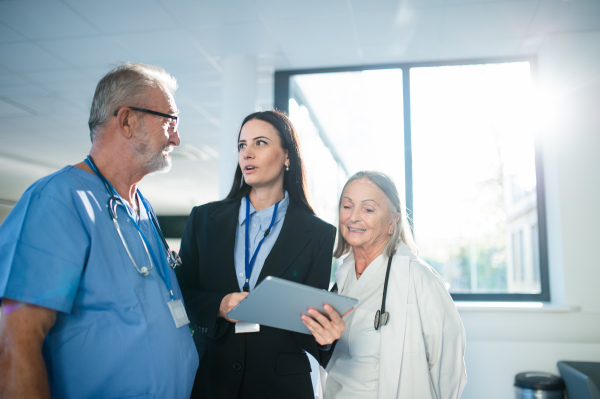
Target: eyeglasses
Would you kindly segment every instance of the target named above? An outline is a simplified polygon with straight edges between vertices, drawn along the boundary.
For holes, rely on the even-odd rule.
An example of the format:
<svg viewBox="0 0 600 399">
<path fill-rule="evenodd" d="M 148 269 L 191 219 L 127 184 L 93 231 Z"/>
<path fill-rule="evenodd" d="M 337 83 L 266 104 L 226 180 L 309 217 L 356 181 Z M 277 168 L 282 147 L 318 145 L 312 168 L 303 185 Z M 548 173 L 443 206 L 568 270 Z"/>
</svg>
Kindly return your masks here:
<svg viewBox="0 0 600 399">
<path fill-rule="evenodd" d="M 172 125 L 175 132 L 178 128 L 179 116 L 176 116 L 151 110 L 139 108 L 137 107 L 127 107 L 134 111 L 137 111 L 147 113 L 154 115 L 163 117 L 168 118 L 172 120 Z M 115 110 L 113 114 L 115 116 L 117 116 L 119 110 Z"/>
</svg>

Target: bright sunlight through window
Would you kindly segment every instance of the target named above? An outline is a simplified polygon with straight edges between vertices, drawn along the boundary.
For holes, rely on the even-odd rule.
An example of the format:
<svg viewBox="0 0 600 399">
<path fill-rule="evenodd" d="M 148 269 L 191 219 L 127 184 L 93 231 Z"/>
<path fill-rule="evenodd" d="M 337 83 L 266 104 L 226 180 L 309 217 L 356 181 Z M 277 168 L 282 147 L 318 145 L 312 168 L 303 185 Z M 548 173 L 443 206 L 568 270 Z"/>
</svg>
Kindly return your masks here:
<svg viewBox="0 0 600 399">
<path fill-rule="evenodd" d="M 517 62 L 443 66 L 403 67 L 383 69 L 290 73 L 289 112 L 301 135 L 313 200 L 320 217 L 337 224 L 337 202 L 342 187 L 348 177 L 359 170 L 379 170 L 391 176 L 397 185 L 405 205 L 412 205 L 408 212 L 414 222 L 414 232 L 421 256 L 443 276 L 452 294 L 525 294 L 521 300 L 540 300 L 543 289 L 545 245 L 541 248 L 538 205 L 538 174 L 536 169 L 535 128 L 530 62 Z M 410 131 L 404 132 L 405 115 L 410 108 Z"/>
</svg>

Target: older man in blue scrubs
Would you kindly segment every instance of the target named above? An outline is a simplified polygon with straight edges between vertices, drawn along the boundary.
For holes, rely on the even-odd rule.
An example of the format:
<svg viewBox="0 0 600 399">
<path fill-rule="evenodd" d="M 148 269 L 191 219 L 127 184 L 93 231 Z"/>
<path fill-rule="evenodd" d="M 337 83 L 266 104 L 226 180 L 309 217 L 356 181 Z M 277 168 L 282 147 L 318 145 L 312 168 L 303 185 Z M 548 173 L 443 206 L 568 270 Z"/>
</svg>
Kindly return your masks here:
<svg viewBox="0 0 600 399">
<path fill-rule="evenodd" d="M 92 145 L 89 155 L 83 162 L 63 169 L 36 182 L 28 189 L 0 227 L 0 287 L 1 307 L 0 330 L 0 397 L 29 398 L 189 398 L 198 362 L 179 288 L 173 269 L 179 261 L 165 241 L 152 208 L 136 187 L 146 174 L 170 169 L 170 150 L 180 143 L 178 129 L 178 112 L 173 96 L 177 86 L 176 81 L 162 69 L 144 64 L 124 63 L 112 70 L 98 83 L 89 119 Z"/>
</svg>

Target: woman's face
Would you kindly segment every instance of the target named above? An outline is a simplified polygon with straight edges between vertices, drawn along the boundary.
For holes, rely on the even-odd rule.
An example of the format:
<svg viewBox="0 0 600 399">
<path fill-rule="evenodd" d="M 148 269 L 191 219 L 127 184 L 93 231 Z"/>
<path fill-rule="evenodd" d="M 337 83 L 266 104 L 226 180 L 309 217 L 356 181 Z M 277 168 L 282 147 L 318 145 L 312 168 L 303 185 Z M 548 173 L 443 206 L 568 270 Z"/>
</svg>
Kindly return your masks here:
<svg viewBox="0 0 600 399">
<path fill-rule="evenodd" d="M 393 231 L 394 225 L 391 215 L 387 197 L 381 189 L 367 178 L 360 178 L 349 183 L 343 191 L 339 216 L 342 237 L 352 246 L 355 251 L 358 249 L 367 251 L 382 250 Z"/>
<path fill-rule="evenodd" d="M 277 131 L 270 123 L 256 119 L 252 119 L 244 124 L 241 130 L 238 143 L 238 160 L 245 182 L 254 188 L 271 187 L 277 186 L 283 187 L 285 163 L 289 163 L 287 150 L 282 149 L 281 140 Z"/>
</svg>

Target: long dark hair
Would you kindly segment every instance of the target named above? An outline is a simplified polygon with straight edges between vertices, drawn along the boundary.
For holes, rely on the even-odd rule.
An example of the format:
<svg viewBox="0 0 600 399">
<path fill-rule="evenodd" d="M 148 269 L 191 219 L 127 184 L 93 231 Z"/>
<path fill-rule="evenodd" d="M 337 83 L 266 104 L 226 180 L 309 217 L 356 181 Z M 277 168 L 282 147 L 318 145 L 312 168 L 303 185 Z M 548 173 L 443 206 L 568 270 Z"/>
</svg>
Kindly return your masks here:
<svg viewBox="0 0 600 399">
<path fill-rule="evenodd" d="M 302 159 L 300 145 L 297 133 L 290 119 L 282 112 L 274 110 L 256 112 L 249 115 L 243 120 L 238 137 L 238 141 L 243 127 L 248 121 L 255 119 L 270 123 L 277 131 L 281 141 L 282 148 L 288 151 L 288 157 L 290 162 L 289 171 L 284 171 L 284 188 L 289 194 L 290 200 L 314 215 L 315 213 L 308 200 L 307 193 L 306 175 Z M 243 179 L 243 175 L 238 163 L 235 173 L 232 186 L 230 191 L 226 198 L 228 200 L 238 200 L 248 195 L 252 189 Z"/>
</svg>

